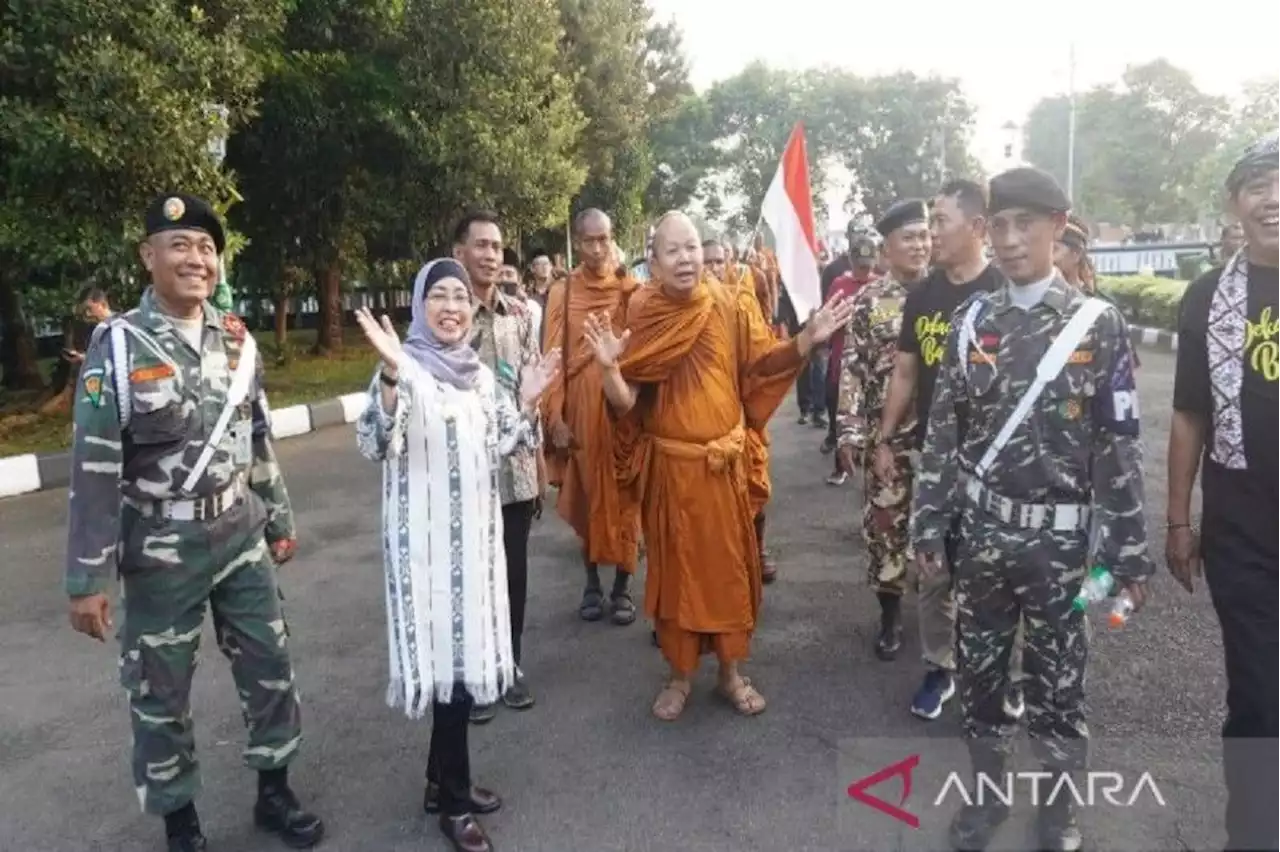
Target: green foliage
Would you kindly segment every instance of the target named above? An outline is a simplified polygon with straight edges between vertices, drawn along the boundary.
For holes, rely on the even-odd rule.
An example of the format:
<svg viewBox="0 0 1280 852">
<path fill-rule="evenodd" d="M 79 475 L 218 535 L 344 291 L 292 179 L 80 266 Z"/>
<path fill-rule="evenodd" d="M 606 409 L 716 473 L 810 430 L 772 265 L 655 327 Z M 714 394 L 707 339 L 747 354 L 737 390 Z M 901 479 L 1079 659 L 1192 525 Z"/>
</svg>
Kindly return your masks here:
<svg viewBox="0 0 1280 852">
<path fill-rule="evenodd" d="M 1226 100 L 1201 93 L 1187 72 L 1162 59 L 1127 69 L 1119 85 L 1096 88 L 1077 97 L 1076 118 L 1075 204 L 1088 220 L 1127 224 L 1135 228 L 1161 223 L 1193 221 L 1217 205 L 1204 191 L 1203 164 L 1214 159 L 1228 124 L 1229 110 Z M 1064 95 L 1042 99 L 1031 111 L 1025 129 L 1025 158 L 1052 173 L 1066 186 L 1070 104 Z"/>
<path fill-rule="evenodd" d="M 1115 277 L 1099 277 L 1097 284 L 1100 291 L 1114 301 L 1129 321 L 1135 325 L 1173 330 L 1177 327 L 1178 308 L 1188 282 L 1153 276 L 1119 276 Z"/>
</svg>

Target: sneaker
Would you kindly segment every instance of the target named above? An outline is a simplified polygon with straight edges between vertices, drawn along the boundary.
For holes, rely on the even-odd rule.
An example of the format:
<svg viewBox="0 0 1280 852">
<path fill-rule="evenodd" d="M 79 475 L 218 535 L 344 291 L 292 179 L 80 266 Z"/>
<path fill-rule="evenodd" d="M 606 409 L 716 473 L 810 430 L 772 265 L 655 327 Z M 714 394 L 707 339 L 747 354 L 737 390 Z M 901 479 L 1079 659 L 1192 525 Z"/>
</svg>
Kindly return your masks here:
<svg viewBox="0 0 1280 852">
<path fill-rule="evenodd" d="M 806 425 L 809 421 L 808 415 L 804 412 L 801 412 L 797 421 L 799 425 Z"/>
<path fill-rule="evenodd" d="M 848 480 L 848 474 L 842 471 L 837 473 L 833 473 L 827 477 L 826 482 L 829 485 L 838 487 L 845 485 Z"/>
<path fill-rule="evenodd" d="M 1019 684 L 1011 684 L 1005 694 L 1002 704 L 1003 712 L 1011 722 L 1018 722 L 1025 713 L 1025 703 L 1023 689 Z"/>
<path fill-rule="evenodd" d="M 826 429 L 827 425 L 825 417 L 818 416 L 814 416 L 811 421 L 812 428 L 822 429 Z"/>
<path fill-rule="evenodd" d="M 943 705 L 955 695 L 955 682 L 951 674 L 943 670 L 932 670 L 927 673 L 921 686 L 912 701 L 911 712 L 922 719 L 933 720 L 940 716 Z"/>
</svg>

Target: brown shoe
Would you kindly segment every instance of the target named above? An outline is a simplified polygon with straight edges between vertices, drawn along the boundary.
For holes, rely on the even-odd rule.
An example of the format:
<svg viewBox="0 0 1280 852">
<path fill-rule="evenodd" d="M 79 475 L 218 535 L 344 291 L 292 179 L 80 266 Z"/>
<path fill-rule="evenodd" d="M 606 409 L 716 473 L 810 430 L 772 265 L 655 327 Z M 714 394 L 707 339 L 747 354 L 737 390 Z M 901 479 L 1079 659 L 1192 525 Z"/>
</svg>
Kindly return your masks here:
<svg viewBox="0 0 1280 852">
<path fill-rule="evenodd" d="M 474 815 L 468 814 L 456 817 L 441 816 L 439 824 L 442 832 L 452 845 L 456 852 L 493 852 L 493 846 L 485 831 Z"/>
</svg>

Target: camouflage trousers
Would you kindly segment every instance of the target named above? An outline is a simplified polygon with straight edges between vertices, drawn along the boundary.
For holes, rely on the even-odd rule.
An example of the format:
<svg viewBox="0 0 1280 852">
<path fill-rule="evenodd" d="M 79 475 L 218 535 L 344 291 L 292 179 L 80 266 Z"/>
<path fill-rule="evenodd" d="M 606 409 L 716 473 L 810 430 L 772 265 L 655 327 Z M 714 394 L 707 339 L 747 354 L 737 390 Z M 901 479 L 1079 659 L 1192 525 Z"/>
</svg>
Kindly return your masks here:
<svg viewBox="0 0 1280 852">
<path fill-rule="evenodd" d="M 124 552 L 121 560 L 122 608 L 120 679 L 129 696 L 133 741 L 132 767 L 135 785 L 144 812 L 162 815 L 181 808 L 196 796 L 200 784 L 189 698 L 206 610 L 211 610 L 217 645 L 231 665 L 248 734 L 245 762 L 255 771 L 286 766 L 296 754 L 301 741 L 300 711 L 287 644 L 287 632 L 276 581 L 276 569 L 262 535 L 261 509 L 255 496 L 211 521 L 170 521 L 143 517 L 126 508 L 123 523 Z"/>
<path fill-rule="evenodd" d="M 1011 528 L 966 509 L 963 515 L 954 568 L 959 653 L 958 667 L 965 732 L 972 742 L 969 748 L 1009 755 L 1016 726 L 1006 718 L 1002 706 L 1010 678 L 1010 665 L 1020 618 L 1024 627 L 1023 681 L 1029 735 L 1038 758 L 1047 768 L 1070 771 L 1086 767 L 1089 737 L 1084 715 L 1085 675 L 1088 639 L 1084 615 L 1072 607 L 1084 579 L 1089 548 L 1087 534 Z"/>
<path fill-rule="evenodd" d="M 910 512 L 912 476 L 911 453 L 900 452 L 895 455 L 894 473 L 888 480 L 882 480 L 874 473 L 874 465 L 869 462 L 865 465 L 864 484 L 863 529 L 868 554 L 868 580 L 877 593 L 885 593 L 901 596 L 905 590 L 908 568 L 911 561 L 908 524 Z"/>
</svg>

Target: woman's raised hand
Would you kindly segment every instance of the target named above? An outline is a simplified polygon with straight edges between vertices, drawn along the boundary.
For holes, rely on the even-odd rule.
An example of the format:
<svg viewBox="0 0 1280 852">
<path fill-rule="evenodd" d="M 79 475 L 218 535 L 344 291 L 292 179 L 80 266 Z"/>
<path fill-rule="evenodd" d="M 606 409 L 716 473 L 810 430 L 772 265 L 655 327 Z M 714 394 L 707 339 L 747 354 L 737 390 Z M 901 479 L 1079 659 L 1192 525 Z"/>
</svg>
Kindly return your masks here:
<svg viewBox="0 0 1280 852">
<path fill-rule="evenodd" d="M 393 370 L 398 368 L 403 349 L 398 336 L 389 318 L 384 314 L 379 320 L 375 320 L 368 308 L 364 307 L 355 310 L 355 318 L 366 338 L 379 354 L 385 364 Z"/>
</svg>

